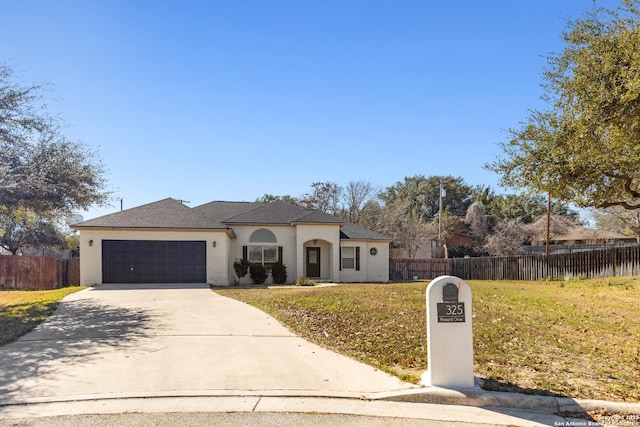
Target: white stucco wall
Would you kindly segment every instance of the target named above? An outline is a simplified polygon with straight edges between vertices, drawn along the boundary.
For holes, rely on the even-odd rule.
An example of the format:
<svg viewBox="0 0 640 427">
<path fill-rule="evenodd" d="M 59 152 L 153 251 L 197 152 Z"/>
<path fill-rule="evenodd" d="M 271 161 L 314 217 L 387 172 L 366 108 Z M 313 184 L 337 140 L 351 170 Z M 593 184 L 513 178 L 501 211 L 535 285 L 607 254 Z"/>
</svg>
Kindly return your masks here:
<svg viewBox="0 0 640 427">
<path fill-rule="evenodd" d="M 229 276 L 228 265 L 230 239 L 226 232 L 222 231 L 170 231 L 124 230 L 102 230 L 80 229 L 80 265 L 81 285 L 88 286 L 102 283 L 102 240 L 137 240 L 206 241 L 206 251 L 207 283 L 217 285 L 227 285 Z M 94 241 L 92 246 L 88 246 L 90 241 Z M 212 247 L 215 240 L 217 247 Z"/>
<path fill-rule="evenodd" d="M 374 242 L 367 242 L 366 248 L 363 255 L 361 252 L 361 257 L 366 260 L 367 266 L 366 272 L 367 272 L 366 282 L 389 282 L 389 242 L 372 241 Z M 370 254 L 370 248 L 377 248 L 377 253 L 375 256 Z"/>
<path fill-rule="evenodd" d="M 231 241 L 228 263 L 229 274 L 228 281 L 229 284 L 234 284 L 238 279 L 233 268 L 233 262 L 237 259 L 241 259 L 243 254 L 242 250 L 243 246 L 250 245 L 249 240 L 253 232 L 259 229 L 266 229 L 272 232 L 277 240 L 276 244 L 283 247 L 283 263 L 286 267 L 287 271 L 287 283 L 293 282 L 297 277 L 297 268 L 295 247 L 296 243 L 296 228 L 288 225 L 276 226 L 255 225 L 239 226 L 235 225 L 233 229 L 237 238 Z M 239 284 L 253 284 L 251 279 L 248 273 L 245 277 L 239 280 Z M 265 283 L 272 284 L 272 279 L 270 275 Z"/>
<path fill-rule="evenodd" d="M 350 269 L 343 268 L 340 272 L 340 282 L 389 282 L 389 242 L 345 240 L 341 242 L 341 247 L 360 247 L 360 270 Z M 377 252 L 375 256 L 370 253 L 371 248 L 376 248 Z"/>
</svg>

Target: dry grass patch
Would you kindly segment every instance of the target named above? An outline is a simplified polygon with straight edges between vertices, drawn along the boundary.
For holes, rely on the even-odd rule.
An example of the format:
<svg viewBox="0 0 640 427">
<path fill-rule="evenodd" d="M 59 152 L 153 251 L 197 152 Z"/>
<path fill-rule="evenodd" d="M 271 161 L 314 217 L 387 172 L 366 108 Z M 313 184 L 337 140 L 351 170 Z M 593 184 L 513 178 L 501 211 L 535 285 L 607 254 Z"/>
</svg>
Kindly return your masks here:
<svg viewBox="0 0 640 427">
<path fill-rule="evenodd" d="M 640 313 L 640 277 L 622 277 L 618 278 L 551 282 L 469 281 L 473 294 L 475 373 L 486 380 L 486 388 L 540 394 L 555 394 L 581 398 L 640 402 Z M 318 288 L 242 289 L 215 290 L 220 294 L 247 302 L 271 314 L 298 334 L 314 342 L 365 362 L 410 381 L 417 382 L 427 366 L 425 298 L 426 283 L 370 284 Z"/>
<path fill-rule="evenodd" d="M 0 291 L 0 346 L 15 340 L 32 330 L 55 311 L 59 303 L 66 295 L 85 289 L 84 287 L 69 287 L 54 290 L 32 291 L 11 290 L 9 291 Z"/>
</svg>

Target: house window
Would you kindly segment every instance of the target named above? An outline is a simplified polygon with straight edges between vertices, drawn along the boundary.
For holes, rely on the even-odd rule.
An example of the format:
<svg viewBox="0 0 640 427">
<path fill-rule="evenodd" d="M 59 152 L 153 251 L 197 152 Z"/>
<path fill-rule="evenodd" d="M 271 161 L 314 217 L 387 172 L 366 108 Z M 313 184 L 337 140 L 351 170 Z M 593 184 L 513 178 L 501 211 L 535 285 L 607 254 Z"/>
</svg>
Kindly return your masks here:
<svg viewBox="0 0 640 427">
<path fill-rule="evenodd" d="M 277 246 L 277 241 L 275 235 L 270 231 L 266 229 L 258 229 L 252 233 L 249 239 L 249 245 L 245 247 L 243 257 L 251 263 L 261 264 L 269 267 L 281 258 L 281 248 Z"/>
<path fill-rule="evenodd" d="M 342 252 L 341 250 L 342 256 L 342 268 L 345 269 L 355 269 L 355 248 L 353 247 L 342 247 Z"/>
<path fill-rule="evenodd" d="M 276 243 L 277 241 L 275 235 L 270 230 L 264 229 L 258 229 L 253 232 L 249 238 L 249 242 L 253 243 L 257 242 L 264 243 Z"/>
<path fill-rule="evenodd" d="M 278 261 L 277 256 L 278 251 L 276 245 L 249 245 L 249 262 L 254 263 L 258 263 L 263 265 L 268 264 L 272 264 Z"/>
<path fill-rule="evenodd" d="M 360 271 L 360 247 L 356 246 L 354 247 L 340 247 L 340 270 L 353 270 Z"/>
</svg>

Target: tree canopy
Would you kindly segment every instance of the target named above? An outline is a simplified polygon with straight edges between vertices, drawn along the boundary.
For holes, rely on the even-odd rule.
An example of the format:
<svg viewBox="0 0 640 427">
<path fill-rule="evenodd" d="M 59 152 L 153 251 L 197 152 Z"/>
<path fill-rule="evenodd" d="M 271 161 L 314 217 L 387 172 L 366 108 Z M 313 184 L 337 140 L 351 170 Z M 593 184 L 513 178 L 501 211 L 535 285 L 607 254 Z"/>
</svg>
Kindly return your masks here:
<svg viewBox="0 0 640 427">
<path fill-rule="evenodd" d="M 43 85 L 26 85 L 16 80 L 12 69 L 5 65 L 0 65 L 0 207 L 11 209 L 18 207 L 27 208 L 37 213 L 62 215 L 67 214 L 76 209 L 85 209 L 93 204 L 106 202 L 107 194 L 105 190 L 104 168 L 97 154 L 82 144 L 68 141 L 62 134 L 63 122 L 59 117 L 50 115 L 43 104 Z"/>
<path fill-rule="evenodd" d="M 62 134 L 63 123 L 61 119 L 48 113 L 43 102 L 43 85 L 26 85 L 15 80 L 13 69 L 0 64 L 0 207 L 12 210 L 18 207 L 28 209 L 40 214 L 64 215 L 78 209 L 85 209 L 93 204 L 106 202 L 107 194 L 105 190 L 104 168 L 97 154 L 82 144 L 68 141 Z"/>
<path fill-rule="evenodd" d="M 640 210 L 627 210 L 619 206 L 616 206 L 605 209 L 601 209 L 593 211 L 593 216 L 596 222 L 598 229 L 610 231 L 626 235 L 635 236 L 638 243 L 640 243 Z"/>
<path fill-rule="evenodd" d="M 543 111 L 533 110 L 521 127 L 509 130 L 510 141 L 500 144 L 505 156 L 485 166 L 502 175 L 501 184 L 518 188 L 526 188 L 535 193 L 549 193 L 553 197 L 583 206 L 603 207 L 618 206 L 628 209 L 640 209 L 640 88 L 640 1 L 626 0 L 615 10 L 597 9 L 578 19 L 569 22 L 563 36 L 565 47 L 560 53 L 549 55 L 543 86 L 547 108 Z"/>
<path fill-rule="evenodd" d="M 94 204 L 105 204 L 108 194 L 105 190 L 104 168 L 97 154 L 82 144 L 68 141 L 62 134 L 64 122 L 57 116 L 51 115 L 46 108 L 42 85 L 28 85 L 16 80 L 13 70 L 5 65 L 0 65 L 0 235 L 3 245 L 14 252 L 16 244 L 33 243 L 51 244 L 56 239 L 52 220 L 69 215 L 75 210 L 85 209 Z"/>
<path fill-rule="evenodd" d="M 60 247 L 64 245 L 65 237 L 54 221 L 49 218 L 39 216 L 25 210 L 17 209 L 17 210 L 5 212 L 0 217 L 0 246 L 11 252 L 14 256 L 18 250 L 26 246 Z"/>
<path fill-rule="evenodd" d="M 469 206 L 472 202 L 471 195 L 471 187 L 467 185 L 461 177 L 447 176 L 443 177 L 435 176 L 426 177 L 422 175 L 417 175 L 410 177 L 405 177 L 404 181 L 395 183 L 380 194 L 380 198 L 388 205 L 404 205 L 408 213 L 426 221 L 430 221 L 437 217 L 439 209 L 440 180 L 447 195 L 443 199 L 443 209 L 453 215 L 464 217 Z"/>
</svg>

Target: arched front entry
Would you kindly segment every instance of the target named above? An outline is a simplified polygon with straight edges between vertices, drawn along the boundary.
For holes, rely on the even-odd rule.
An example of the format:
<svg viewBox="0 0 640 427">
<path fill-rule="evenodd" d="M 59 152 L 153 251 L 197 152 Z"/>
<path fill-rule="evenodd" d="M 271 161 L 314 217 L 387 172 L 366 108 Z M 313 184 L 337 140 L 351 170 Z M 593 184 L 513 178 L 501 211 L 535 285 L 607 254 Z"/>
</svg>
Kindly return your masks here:
<svg viewBox="0 0 640 427">
<path fill-rule="evenodd" d="M 303 249 L 304 262 L 303 267 L 304 268 L 303 275 L 312 279 L 329 280 L 334 280 L 332 272 L 333 245 L 328 241 L 320 239 L 313 239 L 305 242 Z"/>
</svg>

